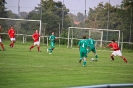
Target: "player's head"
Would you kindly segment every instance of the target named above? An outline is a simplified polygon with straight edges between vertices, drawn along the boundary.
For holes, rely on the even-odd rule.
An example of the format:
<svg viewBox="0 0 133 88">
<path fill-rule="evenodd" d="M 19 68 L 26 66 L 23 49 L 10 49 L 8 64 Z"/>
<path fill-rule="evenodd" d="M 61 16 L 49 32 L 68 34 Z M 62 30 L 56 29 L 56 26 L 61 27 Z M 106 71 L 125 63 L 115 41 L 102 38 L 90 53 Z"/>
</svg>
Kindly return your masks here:
<svg viewBox="0 0 133 88">
<path fill-rule="evenodd" d="M 110 41 L 115 42 L 115 40 L 113 39 Z"/>
<path fill-rule="evenodd" d="M 54 31 L 52 31 L 51 34 L 54 35 Z"/>
<path fill-rule="evenodd" d="M 14 29 L 14 26 L 10 26 L 11 29 Z"/>
<path fill-rule="evenodd" d="M 37 33 L 38 33 L 38 30 L 34 31 Z"/>
<path fill-rule="evenodd" d="M 83 39 L 86 39 L 86 35 L 83 35 Z"/>
</svg>

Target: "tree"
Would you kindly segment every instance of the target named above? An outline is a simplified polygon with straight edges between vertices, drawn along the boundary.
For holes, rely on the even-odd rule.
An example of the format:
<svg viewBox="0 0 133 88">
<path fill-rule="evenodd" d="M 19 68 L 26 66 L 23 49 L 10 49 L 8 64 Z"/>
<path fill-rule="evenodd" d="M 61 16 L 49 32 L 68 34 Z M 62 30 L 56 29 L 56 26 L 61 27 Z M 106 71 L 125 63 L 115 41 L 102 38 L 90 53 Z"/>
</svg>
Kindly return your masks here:
<svg viewBox="0 0 133 88">
<path fill-rule="evenodd" d="M 104 3 L 99 3 L 98 6 L 93 9 L 91 7 L 88 15 L 88 20 L 86 21 L 87 25 L 87 27 L 96 28 L 106 29 L 109 28 L 107 29 L 120 30 L 124 33 L 124 40 L 122 41 L 128 42 L 129 40 L 129 38 L 132 43 L 133 39 L 132 41 L 133 35 L 132 36 L 133 30 L 132 32 L 133 25 L 133 17 L 132 13 L 133 9 L 132 10 L 133 6 L 133 2 L 130 1 L 132 0 L 123 0 L 123 1 L 120 7 L 119 5 L 116 6 L 112 6 L 108 3 L 102 4 Z M 113 36 L 109 34 L 108 36 L 112 36 L 112 37 L 116 35 L 113 35 Z M 130 38 L 129 37 L 130 34 Z"/>
<path fill-rule="evenodd" d="M 20 18 L 24 18 L 23 19 L 27 18 L 28 13 L 26 12 L 20 12 Z"/>
<path fill-rule="evenodd" d="M 124 24 L 123 28 L 126 30 L 123 30 L 125 36 L 126 34 L 126 37 L 124 37 L 124 41 L 129 42 L 133 42 L 133 29 L 132 31 L 133 27 L 133 0 L 123 0 L 121 5 L 121 9 L 123 9 L 123 14 L 122 12 L 123 18 L 123 26 Z M 131 47 L 129 43 L 128 47 L 131 49 L 132 48 L 133 50 L 133 46 Z"/>
<path fill-rule="evenodd" d="M 82 22 L 86 19 L 85 18 L 83 14 L 83 13 L 78 12 L 77 15 L 77 19 Z"/>
<path fill-rule="evenodd" d="M 64 14 L 63 23 L 64 24 L 66 24 L 62 26 L 64 26 L 64 29 L 62 31 L 66 29 L 67 29 L 68 26 L 70 26 L 70 20 L 68 16 L 68 14 L 69 10 L 64 6 L 66 5 L 61 4 L 63 3 L 59 1 L 57 2 L 56 2 L 52 0 L 48 0 L 44 1 L 43 0 L 40 2 L 42 3 L 37 6 L 39 7 L 37 7 L 32 11 L 30 12 L 27 18 L 29 19 L 33 19 L 37 20 L 41 19 L 43 23 L 47 23 L 47 25 L 46 34 L 50 34 L 51 31 L 55 31 L 57 34 L 58 32 L 59 23 L 58 25 L 59 22 L 61 25 L 62 21 L 62 14 Z"/>
<path fill-rule="evenodd" d="M 0 0 L 0 17 L 2 18 L 6 18 L 7 16 L 6 8 L 5 7 L 6 1 L 4 0 Z M 5 32 L 7 30 L 4 30 L 8 28 L 7 27 L 5 20 L 0 20 L 0 23 L 2 26 L 3 31 L 1 32 Z"/>
<path fill-rule="evenodd" d="M 0 17 L 4 17 L 2 18 L 7 17 L 6 15 L 6 11 L 4 10 L 6 10 L 5 6 L 6 2 L 5 0 L 0 0 Z"/>
</svg>

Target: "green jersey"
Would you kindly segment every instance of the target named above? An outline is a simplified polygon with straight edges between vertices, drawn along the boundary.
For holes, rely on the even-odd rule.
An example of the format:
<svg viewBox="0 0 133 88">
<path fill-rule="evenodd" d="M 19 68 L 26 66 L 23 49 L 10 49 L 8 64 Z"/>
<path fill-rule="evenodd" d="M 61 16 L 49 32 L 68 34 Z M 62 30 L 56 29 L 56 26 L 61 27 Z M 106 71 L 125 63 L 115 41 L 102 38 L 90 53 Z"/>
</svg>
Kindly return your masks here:
<svg viewBox="0 0 133 88">
<path fill-rule="evenodd" d="M 49 39 L 51 43 L 52 41 L 54 44 L 55 40 L 55 36 L 54 35 L 50 35 Z"/>
<path fill-rule="evenodd" d="M 79 41 L 78 45 L 80 49 L 80 58 L 87 57 L 87 46 L 88 48 L 87 40 L 85 39 L 83 39 Z"/>
<path fill-rule="evenodd" d="M 90 38 L 88 40 L 88 47 L 90 48 L 94 48 L 95 47 L 95 43 L 96 43 L 94 39 Z"/>
<path fill-rule="evenodd" d="M 80 47 L 80 51 L 86 51 L 88 46 L 87 41 L 86 39 L 83 39 L 79 41 L 78 46 Z"/>
</svg>

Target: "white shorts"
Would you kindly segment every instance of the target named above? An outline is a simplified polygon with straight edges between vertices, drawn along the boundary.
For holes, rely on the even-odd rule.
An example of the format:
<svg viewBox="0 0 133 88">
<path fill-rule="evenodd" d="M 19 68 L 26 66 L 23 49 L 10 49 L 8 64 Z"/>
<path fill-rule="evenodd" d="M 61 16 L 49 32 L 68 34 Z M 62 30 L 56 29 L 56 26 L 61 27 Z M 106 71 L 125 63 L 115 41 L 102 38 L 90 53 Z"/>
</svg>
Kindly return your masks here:
<svg viewBox="0 0 133 88">
<path fill-rule="evenodd" d="M 113 51 L 112 55 L 113 54 L 115 56 L 122 56 L 122 54 L 120 50 L 116 50 L 118 51 Z"/>
<path fill-rule="evenodd" d="M 34 45 L 39 45 L 40 44 L 38 40 L 37 42 L 34 42 Z"/>
<path fill-rule="evenodd" d="M 15 41 L 15 38 L 10 38 L 11 41 Z"/>
<path fill-rule="evenodd" d="M 2 42 L 1 38 L 0 37 L 0 42 Z"/>
</svg>

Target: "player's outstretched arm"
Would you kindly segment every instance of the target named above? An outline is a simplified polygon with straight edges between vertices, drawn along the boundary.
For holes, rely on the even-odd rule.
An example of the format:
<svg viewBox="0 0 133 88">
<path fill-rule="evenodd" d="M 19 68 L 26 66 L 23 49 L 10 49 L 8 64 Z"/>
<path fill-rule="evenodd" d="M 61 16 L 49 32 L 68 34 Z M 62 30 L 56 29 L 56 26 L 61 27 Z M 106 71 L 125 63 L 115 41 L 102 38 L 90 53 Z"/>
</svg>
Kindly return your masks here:
<svg viewBox="0 0 133 88">
<path fill-rule="evenodd" d="M 103 48 L 108 48 L 110 46 L 106 45 L 108 46 L 103 46 Z"/>
</svg>

